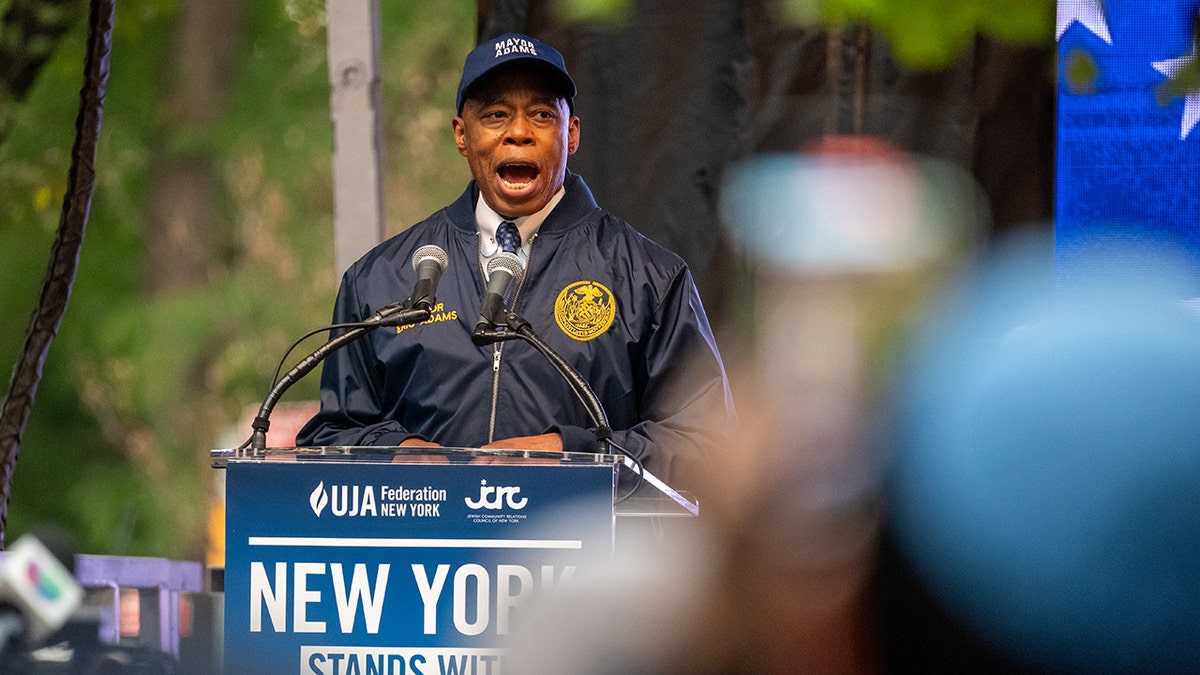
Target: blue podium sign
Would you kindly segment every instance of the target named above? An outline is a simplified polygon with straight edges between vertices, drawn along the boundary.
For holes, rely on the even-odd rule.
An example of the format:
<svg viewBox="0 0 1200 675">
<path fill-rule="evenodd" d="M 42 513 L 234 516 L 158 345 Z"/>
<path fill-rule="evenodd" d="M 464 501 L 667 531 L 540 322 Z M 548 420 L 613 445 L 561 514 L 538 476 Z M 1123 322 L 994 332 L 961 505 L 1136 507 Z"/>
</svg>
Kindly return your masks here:
<svg viewBox="0 0 1200 675">
<path fill-rule="evenodd" d="M 610 465 L 456 464 L 441 458 L 442 464 L 409 464 L 384 462 L 274 461 L 229 462 L 227 469 L 224 668 L 229 672 L 385 675 L 502 674 L 503 642 L 522 605 L 534 595 L 569 581 L 580 565 L 612 553 L 614 468 Z"/>
</svg>

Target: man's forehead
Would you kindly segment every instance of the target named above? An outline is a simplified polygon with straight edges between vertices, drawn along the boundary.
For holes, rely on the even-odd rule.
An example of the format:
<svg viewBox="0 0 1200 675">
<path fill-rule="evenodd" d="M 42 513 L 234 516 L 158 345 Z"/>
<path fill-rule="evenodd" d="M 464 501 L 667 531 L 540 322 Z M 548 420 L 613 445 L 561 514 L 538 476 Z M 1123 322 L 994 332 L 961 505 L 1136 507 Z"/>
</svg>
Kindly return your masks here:
<svg viewBox="0 0 1200 675">
<path fill-rule="evenodd" d="M 513 66 L 490 73 L 474 85 L 466 96 L 466 102 L 473 102 L 483 105 L 499 103 L 510 103 L 519 98 L 529 98 L 530 102 L 542 104 L 554 104 L 566 101 L 553 77 L 539 68 L 513 64 Z"/>
</svg>

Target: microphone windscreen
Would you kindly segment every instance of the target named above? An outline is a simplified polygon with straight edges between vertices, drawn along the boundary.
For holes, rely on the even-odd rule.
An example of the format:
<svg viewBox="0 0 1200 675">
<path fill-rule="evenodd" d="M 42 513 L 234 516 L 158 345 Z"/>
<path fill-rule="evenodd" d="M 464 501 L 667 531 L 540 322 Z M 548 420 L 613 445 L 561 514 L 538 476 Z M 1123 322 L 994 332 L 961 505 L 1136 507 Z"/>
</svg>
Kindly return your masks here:
<svg viewBox="0 0 1200 675">
<path fill-rule="evenodd" d="M 502 252 L 493 256 L 488 262 L 486 268 L 489 280 L 496 271 L 502 270 L 507 272 L 512 277 L 513 281 L 518 281 L 523 277 L 524 269 L 519 258 L 515 254 L 507 252 Z"/>
<path fill-rule="evenodd" d="M 446 252 L 440 247 L 436 245 L 425 245 L 418 248 L 414 253 L 411 260 L 411 264 L 414 270 L 417 270 L 420 264 L 427 260 L 432 260 L 436 262 L 441 270 L 445 270 L 449 261 Z"/>
</svg>

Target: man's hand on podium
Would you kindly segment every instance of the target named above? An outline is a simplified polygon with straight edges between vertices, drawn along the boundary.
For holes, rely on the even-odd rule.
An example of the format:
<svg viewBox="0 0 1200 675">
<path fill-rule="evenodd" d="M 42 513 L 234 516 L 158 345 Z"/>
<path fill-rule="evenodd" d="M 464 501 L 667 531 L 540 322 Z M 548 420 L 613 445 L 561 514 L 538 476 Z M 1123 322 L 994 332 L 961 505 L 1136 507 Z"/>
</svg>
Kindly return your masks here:
<svg viewBox="0 0 1200 675">
<path fill-rule="evenodd" d="M 485 449 L 506 449 L 561 452 L 563 448 L 561 433 L 549 433 L 533 436 L 528 436 L 497 440 L 481 447 Z M 415 461 L 429 463 L 449 463 L 449 458 L 441 455 L 430 455 L 422 460 L 418 460 L 411 455 L 396 456 L 394 461 L 403 463 Z M 416 438 L 411 438 L 399 443 L 400 447 L 432 448 L 442 446 L 437 443 Z M 471 461 L 476 464 L 490 464 L 511 461 L 505 458 L 487 457 L 478 457 Z M 539 463 L 556 464 L 557 460 L 527 458 L 522 460 L 523 464 Z"/>
<path fill-rule="evenodd" d="M 400 447 L 442 447 L 440 444 L 418 438 L 409 438 L 399 444 Z"/>
<path fill-rule="evenodd" d="M 518 437 L 499 440 L 481 447 L 485 449 L 508 449 L 562 452 L 562 435 L 558 433 L 550 433 L 534 436 Z M 539 464 L 557 464 L 559 460 L 526 458 L 521 460 L 522 465 Z M 500 463 L 511 461 L 504 458 L 484 457 L 478 457 L 474 463 L 487 464 Z"/>
<path fill-rule="evenodd" d="M 443 455 L 429 455 L 418 459 L 411 455 L 402 456 L 398 455 L 393 459 L 393 463 L 415 463 L 442 464 L 450 464 L 449 458 Z M 442 447 L 440 444 L 416 438 L 409 438 L 399 444 L 399 447 Z"/>
<path fill-rule="evenodd" d="M 518 437 L 498 440 L 483 446 L 484 449 L 513 449 L 543 451 L 562 451 L 563 447 L 561 433 L 550 433 L 533 436 Z"/>
</svg>

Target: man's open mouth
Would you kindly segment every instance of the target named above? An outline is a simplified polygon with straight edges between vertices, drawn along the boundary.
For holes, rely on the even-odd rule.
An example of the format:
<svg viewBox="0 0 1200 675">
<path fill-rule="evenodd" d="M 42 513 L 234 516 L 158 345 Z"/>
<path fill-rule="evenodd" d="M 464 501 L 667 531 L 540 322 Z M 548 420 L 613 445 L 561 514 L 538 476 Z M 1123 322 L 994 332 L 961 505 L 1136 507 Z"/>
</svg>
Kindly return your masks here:
<svg viewBox="0 0 1200 675">
<path fill-rule="evenodd" d="M 536 166 L 528 164 L 507 164 L 500 167 L 497 172 L 500 179 L 506 183 L 515 187 L 525 186 L 532 182 L 537 178 L 538 170 Z"/>
</svg>

